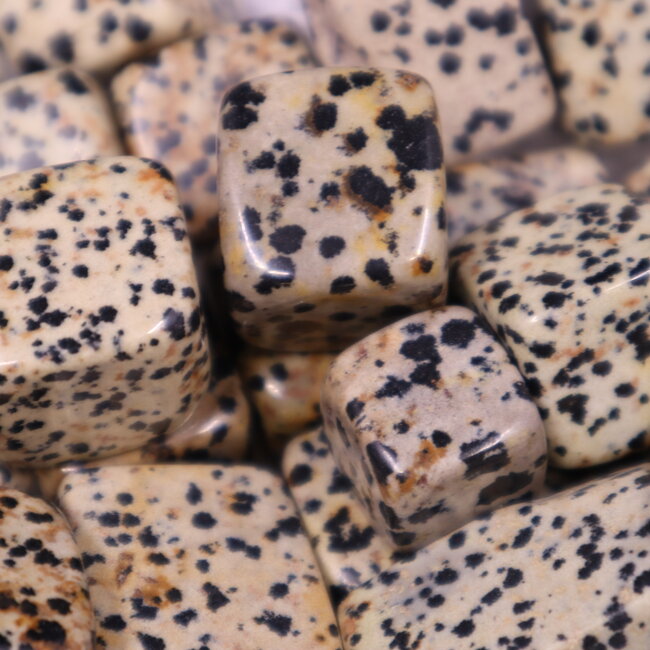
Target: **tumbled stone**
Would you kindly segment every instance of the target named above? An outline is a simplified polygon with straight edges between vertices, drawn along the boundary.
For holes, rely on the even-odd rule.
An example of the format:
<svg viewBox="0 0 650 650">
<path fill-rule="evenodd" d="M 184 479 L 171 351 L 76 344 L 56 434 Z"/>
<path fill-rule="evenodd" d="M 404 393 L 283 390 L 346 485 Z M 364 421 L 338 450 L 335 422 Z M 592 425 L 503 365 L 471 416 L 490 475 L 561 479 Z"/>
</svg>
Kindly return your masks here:
<svg viewBox="0 0 650 650">
<path fill-rule="evenodd" d="M 225 266 L 225 283 L 231 299 L 233 316 L 244 339 L 258 347 L 288 351 L 329 351 L 339 349 L 399 317 L 443 301 L 446 289 L 446 229 L 443 205 L 445 180 L 435 104 L 430 87 L 421 77 L 401 72 L 371 69 L 323 68 L 258 78 L 235 87 L 225 97 L 221 115 L 219 179 L 220 230 Z"/>
<path fill-rule="evenodd" d="M 604 650 L 611 647 L 639 650 L 650 646 L 650 558 L 647 539 L 650 532 L 650 465 L 645 465 L 528 505 L 507 507 L 485 516 L 420 551 L 411 563 L 394 567 L 352 593 L 338 610 L 346 650 L 382 650 L 392 648 L 458 650 L 485 648 L 576 650 Z"/>
<path fill-rule="evenodd" d="M 636 170 L 627 177 L 625 181 L 625 184 L 628 190 L 633 193 L 641 194 L 650 196 L 650 160 L 643 165 L 643 166 Z"/>
<path fill-rule="evenodd" d="M 299 650 L 310 648 L 338 649 L 339 637 L 331 607 L 306 535 L 279 478 L 266 471 L 244 466 L 167 466 L 109 467 L 70 475 L 62 485 L 59 498 L 84 555 L 96 620 L 98 646 L 128 650 L 146 648 L 283 648 Z"/>
<path fill-rule="evenodd" d="M 606 177 L 605 169 L 595 155 L 585 150 L 567 147 L 532 153 L 521 157 L 495 160 L 484 163 L 470 163 L 455 167 L 447 171 L 447 196 L 446 205 L 450 245 L 455 243 L 463 235 L 495 218 L 506 215 L 518 209 L 529 207 L 540 200 L 571 189 L 578 189 L 601 183 Z"/>
<path fill-rule="evenodd" d="M 108 102 L 98 84 L 87 74 L 69 69 L 58 69 L 15 78 L 0 85 L 0 101 L 3 109 L 0 115 L 0 176 L 35 168 L 104 156 L 120 155 L 123 151 Z"/>
<path fill-rule="evenodd" d="M 36 170 L 0 178 L 0 212 L 3 224 L 0 240 L 0 332 L 4 345 L 0 349 L 0 460 L 13 464 L 52 465 L 71 459 L 81 460 L 117 454 L 141 446 L 155 437 L 174 430 L 185 421 L 208 386 L 209 359 L 190 251 L 176 192 L 167 171 L 157 163 L 120 156 Z"/>
<path fill-rule="evenodd" d="M 483 314 L 512 353 L 544 418 L 552 463 L 567 469 L 605 463 L 650 446 L 650 374 L 647 367 L 650 354 L 650 204 L 631 197 L 618 185 L 603 185 L 559 195 L 493 222 L 461 239 L 453 253 L 454 285 L 466 302 Z"/>
<path fill-rule="evenodd" d="M 92 612 L 78 550 L 66 522 L 58 512 L 44 502 L 13 489 L 0 487 L 0 561 L 2 568 L 0 575 L 0 648 L 32 650 L 63 648 L 67 650 L 92 650 Z"/>
<path fill-rule="evenodd" d="M 563 127 L 583 140 L 610 144 L 632 140 L 650 134 L 650 39 L 650 12 L 645 2 L 634 0 L 617 0 L 609 2 L 565 2 L 561 0 L 541 0 L 540 6 L 544 14 L 546 43 L 554 73 L 558 81 L 562 111 Z"/>
<path fill-rule="evenodd" d="M 209 13 L 203 6 L 203 0 L 151 0 L 135 2 L 120 0 L 39 0 L 35 2 L 20 0 L 3 0 L 0 16 L 0 34 L 7 54 L 18 69 L 26 73 L 42 70 L 46 68 L 70 64 L 93 73 L 109 73 L 126 62 L 136 59 L 180 38 L 199 33 L 209 25 Z"/>
<path fill-rule="evenodd" d="M 312 63 L 308 47 L 295 31 L 285 25 L 265 21 L 223 25 L 204 37 L 179 42 L 162 50 L 154 60 L 130 65 L 113 80 L 112 91 L 121 125 L 126 135 L 127 146 L 132 154 L 158 160 L 167 166 L 175 177 L 188 221 L 188 230 L 191 236 L 203 240 L 217 237 L 217 122 L 215 118 L 223 94 L 230 87 L 248 78 L 308 66 Z"/>
<path fill-rule="evenodd" d="M 281 452 L 291 438 L 318 423 L 321 419 L 320 408 L 321 386 L 329 365 L 334 359 L 336 355 L 324 353 L 276 353 L 248 348 L 240 358 L 239 365 L 248 393 L 261 419 L 264 432 L 270 447 L 277 452 Z"/>
<path fill-rule="evenodd" d="M 389 542 L 376 532 L 364 506 L 360 503 L 354 492 L 352 481 L 339 470 L 331 454 L 325 433 L 321 426 L 292 440 L 288 445 L 283 456 L 283 473 L 321 568 L 324 580 L 329 588 L 331 597 L 335 607 L 353 589 L 398 563 L 412 558 L 412 551 L 395 551 Z"/>
<path fill-rule="evenodd" d="M 517 499 L 534 495 L 542 486 L 546 462 L 546 441 L 540 417 L 517 370 L 495 338 L 474 313 L 462 307 L 446 307 L 436 311 L 417 314 L 370 335 L 341 354 L 332 365 L 323 386 L 322 407 L 325 427 L 335 460 L 344 474 L 351 478 L 376 527 L 397 547 L 412 548 L 423 546 L 486 511 Z"/>
<path fill-rule="evenodd" d="M 529 23 L 524 17 L 518 0 L 462 0 L 396 3 L 391 0 L 360 2 L 356 0 L 306 0 L 313 36 L 315 51 L 324 64 L 367 65 L 404 69 L 424 76 L 432 84 L 440 111 L 444 149 L 448 164 L 503 146 L 549 122 L 555 110 L 554 96 L 542 57 Z"/>
</svg>

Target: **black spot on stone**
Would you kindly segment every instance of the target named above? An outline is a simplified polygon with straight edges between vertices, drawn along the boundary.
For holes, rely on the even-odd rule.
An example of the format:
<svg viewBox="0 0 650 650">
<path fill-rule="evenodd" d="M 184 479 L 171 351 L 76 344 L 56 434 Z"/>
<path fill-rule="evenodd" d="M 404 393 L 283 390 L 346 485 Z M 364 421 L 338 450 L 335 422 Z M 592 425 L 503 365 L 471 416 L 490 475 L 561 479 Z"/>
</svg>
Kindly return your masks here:
<svg viewBox="0 0 650 650">
<path fill-rule="evenodd" d="M 263 232 L 261 228 L 261 215 L 257 210 L 247 205 L 242 212 L 243 222 L 248 236 L 254 241 L 259 241 L 263 236 Z"/>
<path fill-rule="evenodd" d="M 65 33 L 61 33 L 52 38 L 50 42 L 50 50 L 53 57 L 65 63 L 71 63 L 75 57 L 74 42 L 70 35 Z"/>
<path fill-rule="evenodd" d="M 388 376 L 383 386 L 375 393 L 375 398 L 380 399 L 394 397 L 401 398 L 412 388 L 411 383 L 393 376 Z"/>
<path fill-rule="evenodd" d="M 340 276 L 331 281 L 330 292 L 332 294 L 346 294 L 350 292 L 356 288 L 356 283 L 353 277 L 349 276 Z"/>
<path fill-rule="evenodd" d="M 372 86 L 375 82 L 377 78 L 376 74 L 372 72 L 364 71 L 357 71 L 350 74 L 350 79 L 355 88 L 360 88 Z"/>
<path fill-rule="evenodd" d="M 510 463 L 510 459 L 507 448 L 496 432 L 491 432 L 484 436 L 460 445 L 460 458 L 466 466 L 465 477 L 468 481 L 488 473 L 492 473 L 506 466 Z"/>
<path fill-rule="evenodd" d="M 287 225 L 279 228 L 272 233 L 269 238 L 269 242 L 273 248 L 280 253 L 289 254 L 295 253 L 301 249 L 303 240 L 307 233 L 300 225 Z"/>
<path fill-rule="evenodd" d="M 439 64 L 440 68 L 445 74 L 452 75 L 456 73 L 460 69 L 462 62 L 462 60 L 460 56 L 452 52 L 446 52 L 440 57 Z"/>
<path fill-rule="evenodd" d="M 337 199 L 340 195 L 340 186 L 335 182 L 330 182 L 322 184 L 320 192 L 320 199 L 328 203 L 330 199 Z"/>
<path fill-rule="evenodd" d="M 490 505 L 499 499 L 515 494 L 532 483 L 533 475 L 525 471 L 520 473 L 512 472 L 506 475 L 497 477 L 494 482 L 488 485 L 480 491 L 477 505 Z"/>
<path fill-rule="evenodd" d="M 357 153 L 363 149 L 367 145 L 368 137 L 363 128 L 359 127 L 355 131 L 348 133 L 345 137 L 345 141 L 348 149 L 353 152 Z"/>
<path fill-rule="evenodd" d="M 336 125 L 338 112 L 336 104 L 332 103 L 322 103 L 314 106 L 310 114 L 310 123 L 318 134 L 325 131 L 330 130 Z"/>
<path fill-rule="evenodd" d="M 139 17 L 134 15 L 127 17 L 125 26 L 125 30 L 128 36 L 134 41 L 139 43 L 147 40 L 152 32 L 152 25 Z"/>
<path fill-rule="evenodd" d="M 353 168 L 348 175 L 347 180 L 350 192 L 355 198 L 359 198 L 363 203 L 375 208 L 382 210 L 388 210 L 391 206 L 394 188 L 390 188 L 380 176 L 374 174 L 370 168 L 364 165 L 364 166 Z"/>
<path fill-rule="evenodd" d="M 281 256 L 270 259 L 267 266 L 267 271 L 262 275 L 260 281 L 254 287 L 257 292 L 261 295 L 268 295 L 274 290 L 290 286 L 293 282 L 295 278 L 295 265 L 290 257 Z"/>
<path fill-rule="evenodd" d="M 387 485 L 389 476 L 395 472 L 395 463 L 397 456 L 396 452 L 391 448 L 378 441 L 375 441 L 366 445 L 366 452 L 376 478 L 381 485 Z"/>
<path fill-rule="evenodd" d="M 346 77 L 342 75 L 333 75 L 330 79 L 328 90 L 334 96 L 341 96 L 348 92 L 352 87 Z"/>
<path fill-rule="evenodd" d="M 299 156 L 292 152 L 288 152 L 282 156 L 278 162 L 277 166 L 277 170 L 281 178 L 286 179 L 293 178 L 298 175 L 300 168 L 301 160 Z"/>
<path fill-rule="evenodd" d="M 378 32 L 382 32 L 388 29 L 391 23 L 391 19 L 390 15 L 385 12 L 381 11 L 375 11 L 371 16 L 370 21 L 373 31 Z"/>
<path fill-rule="evenodd" d="M 382 258 L 377 258 L 375 259 L 370 259 L 366 264 L 364 271 L 370 280 L 377 283 L 386 288 L 394 284 L 394 279 L 390 271 L 390 268 L 387 262 Z"/>
<path fill-rule="evenodd" d="M 217 521 L 213 518 L 211 514 L 207 512 L 198 512 L 193 515 L 192 520 L 192 525 L 197 528 L 202 529 L 211 529 L 216 525 Z"/>
<path fill-rule="evenodd" d="M 293 486 L 301 486 L 311 481 L 313 476 L 312 468 L 308 465 L 304 464 L 298 464 L 293 467 L 289 475 L 289 483 Z"/>
<path fill-rule="evenodd" d="M 434 430 L 431 436 L 432 440 L 434 444 L 437 448 L 443 448 L 447 446 L 451 443 L 452 439 L 446 432 L 439 430 Z"/>
<path fill-rule="evenodd" d="M 355 421 L 362 412 L 365 406 L 364 402 L 355 398 L 348 402 L 346 406 L 346 413 L 350 421 Z"/>
<path fill-rule="evenodd" d="M 589 399 L 589 395 L 579 394 L 570 394 L 557 401 L 558 412 L 570 415 L 572 422 L 582 425 L 587 414 L 586 405 Z"/>
<path fill-rule="evenodd" d="M 475 339 L 476 325 L 471 321 L 463 319 L 453 319 L 444 324 L 442 329 L 441 342 L 446 345 L 463 349 L 466 349 L 470 343 Z"/>
<path fill-rule="evenodd" d="M 264 625 L 279 636 L 284 637 L 290 633 L 292 621 L 291 617 L 279 614 L 268 610 L 264 610 L 263 615 L 259 617 L 255 617 L 254 620 L 258 625 Z"/>
</svg>

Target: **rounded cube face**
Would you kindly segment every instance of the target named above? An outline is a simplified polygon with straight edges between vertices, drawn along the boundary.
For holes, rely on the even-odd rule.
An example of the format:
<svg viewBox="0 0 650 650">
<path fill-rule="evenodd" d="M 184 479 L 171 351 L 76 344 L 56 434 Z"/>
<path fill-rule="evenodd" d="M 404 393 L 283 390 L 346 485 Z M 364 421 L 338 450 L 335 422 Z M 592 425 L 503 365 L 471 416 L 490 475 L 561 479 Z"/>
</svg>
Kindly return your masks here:
<svg viewBox="0 0 650 650">
<path fill-rule="evenodd" d="M 404 314 L 443 301 L 446 290 L 446 228 L 444 210 L 444 173 L 436 109 L 430 86 L 420 77 L 402 72 L 368 69 L 321 69 L 261 77 L 233 88 L 225 98 L 221 114 L 219 187 L 220 230 L 226 270 L 225 281 L 231 300 L 233 315 L 244 338 L 261 347 L 281 350 L 306 351 L 338 349 Z"/>
<path fill-rule="evenodd" d="M 176 193 L 167 171 L 156 163 L 134 158 L 106 158 L 17 174 L 0 179 L 0 307 L 0 461 L 21 464 L 47 464 L 116 454 L 139 446 L 186 420 L 208 385 L 209 361 L 191 256 Z"/>
<path fill-rule="evenodd" d="M 89 75 L 70 69 L 58 69 L 19 77 L 0 85 L 0 104 L 3 109 L 0 115 L 0 176 L 40 167 L 103 156 L 119 155 L 123 152 L 109 106 L 100 87 Z"/>
<path fill-rule="evenodd" d="M 440 310 L 418 314 L 375 333 L 343 352 L 332 366 L 323 386 L 322 408 L 326 430 L 338 467 L 353 480 L 356 490 L 372 516 L 375 526 L 389 536 L 394 545 L 405 548 L 421 547 L 479 515 L 524 495 L 534 495 L 542 486 L 546 462 L 546 441 L 541 419 L 516 368 L 509 361 L 505 351 L 474 313 L 462 307 L 447 307 Z"/>
<path fill-rule="evenodd" d="M 555 100 L 542 55 L 518 0 L 438 0 L 396 3 L 392 0 L 305 0 L 317 54 L 325 65 L 367 65 L 406 69 L 425 77 L 434 89 L 440 111 L 443 143 L 448 165 L 508 144 L 548 123 L 555 112 Z"/>
<path fill-rule="evenodd" d="M 645 3 L 634 0 L 618 0 L 590 2 L 566 2 L 562 0 L 541 0 L 540 5 L 545 17 L 547 49 L 559 85 L 564 127 L 585 142 L 612 144 L 644 138 L 650 134 L 650 39 L 650 13 Z"/>
<path fill-rule="evenodd" d="M 173 44 L 160 52 L 154 61 L 132 64 L 116 76 L 112 84 L 112 94 L 116 104 L 118 118 L 126 135 L 127 145 L 132 154 L 159 160 L 172 172 L 176 180 L 188 223 L 188 231 L 193 238 L 202 241 L 214 240 L 218 234 L 216 124 L 215 113 L 226 90 L 248 78 L 308 66 L 312 61 L 307 45 L 295 31 L 287 26 L 265 21 L 223 25 L 206 36 Z"/>
<path fill-rule="evenodd" d="M 566 468 L 585 467 L 607 462 L 650 447 L 650 204 L 644 199 L 630 197 L 619 185 L 603 185 L 561 194 L 489 224 L 462 239 L 452 252 L 454 283 L 466 301 L 480 311 L 510 349 L 544 418 L 552 464 Z"/>
</svg>

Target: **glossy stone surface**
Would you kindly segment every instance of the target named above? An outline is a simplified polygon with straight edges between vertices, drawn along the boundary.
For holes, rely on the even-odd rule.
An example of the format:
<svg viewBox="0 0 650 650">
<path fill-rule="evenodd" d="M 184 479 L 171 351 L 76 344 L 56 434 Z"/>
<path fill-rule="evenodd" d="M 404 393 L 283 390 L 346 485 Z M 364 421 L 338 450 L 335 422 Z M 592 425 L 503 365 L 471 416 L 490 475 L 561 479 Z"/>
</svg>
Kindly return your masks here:
<svg viewBox="0 0 650 650">
<path fill-rule="evenodd" d="M 156 163 L 121 156 L 37 170 L 0 178 L 0 213 L 3 224 L 0 249 L 0 460 L 9 463 L 48 466 L 72 459 L 80 460 L 116 454 L 133 449 L 183 424 L 208 386 L 209 358 L 198 300 L 196 280 L 177 194 L 167 171 Z"/>
<path fill-rule="evenodd" d="M 225 98 L 221 115 L 219 183 L 221 243 L 225 262 L 225 283 L 231 299 L 232 314 L 244 339 L 258 347 L 289 351 L 329 351 L 341 348 L 403 315 L 444 301 L 446 286 L 446 232 L 443 203 L 445 181 L 436 109 L 430 86 L 421 77 L 395 71 L 322 68 L 259 78 L 233 88 Z"/>
<path fill-rule="evenodd" d="M 650 11 L 647 3 L 634 0 L 621 0 L 589 2 L 566 2 L 562 0 L 541 0 L 540 5 L 545 17 L 545 35 L 551 63 L 559 86 L 564 128 L 585 141 L 611 144 L 628 141 L 650 134 L 650 80 L 648 63 L 650 59 Z"/>
<path fill-rule="evenodd" d="M 388 571 L 394 564 L 412 559 L 414 552 L 394 550 L 389 542 L 376 532 L 363 504 L 358 501 L 351 480 L 340 472 L 331 454 L 323 427 L 319 427 L 294 439 L 288 444 L 283 457 L 283 473 L 299 512 L 304 527 L 310 539 L 325 581 L 329 588 L 333 603 L 337 605 L 350 591 L 384 571 Z"/>
<path fill-rule="evenodd" d="M 520 157 L 495 160 L 484 163 L 470 163 L 449 169 L 447 173 L 447 196 L 446 205 L 448 220 L 449 239 L 451 246 L 463 235 L 495 218 L 501 217 L 519 209 L 529 207 L 540 200 L 571 189 L 578 189 L 601 183 L 606 177 L 606 171 L 596 156 L 585 150 L 567 147 L 532 153 Z"/>
<path fill-rule="evenodd" d="M 339 648 L 339 640 L 333 612 L 312 553 L 290 498 L 284 493 L 281 480 L 270 472 L 242 466 L 166 466 L 110 467 L 69 476 L 60 489 L 61 505 L 72 523 L 77 541 L 84 554 L 91 596 L 96 615 L 98 646 L 131 650 L 149 648 L 268 649 Z"/>
<path fill-rule="evenodd" d="M 342 353 L 331 367 L 323 387 L 322 406 L 325 427 L 337 465 L 352 480 L 375 525 L 398 547 L 411 548 L 422 547 L 482 513 L 521 497 L 533 495 L 541 489 L 546 463 L 546 441 L 541 420 L 517 369 L 509 361 L 505 351 L 474 313 L 462 307 L 449 307 L 416 315 L 374 333 Z"/>
<path fill-rule="evenodd" d="M 122 64 L 141 57 L 175 40 L 200 32 L 209 25 L 209 13 L 204 9 L 202 0 L 127 0 L 40 0 L 33 2 L 22 0 L 3 0 L 0 16 L 0 33 L 6 52 L 17 68 L 26 73 L 63 65 L 71 64 L 93 73 L 109 73 Z"/>
<path fill-rule="evenodd" d="M 625 182 L 627 189 L 631 192 L 650 196 L 650 160 L 648 162 L 628 176 Z"/>
<path fill-rule="evenodd" d="M 121 125 L 126 134 L 127 146 L 132 154 L 158 160 L 168 167 L 176 179 L 188 222 L 188 230 L 191 236 L 201 239 L 214 239 L 217 235 L 217 156 L 216 147 L 217 125 L 215 114 L 219 109 L 222 96 L 228 88 L 248 78 L 310 66 L 311 58 L 307 45 L 292 28 L 269 21 L 222 25 L 205 37 L 178 42 L 162 50 L 154 60 L 130 65 L 115 77 L 112 84 L 112 92 Z"/>
<path fill-rule="evenodd" d="M 435 648 L 439 650 L 466 650 L 482 648 L 529 648 L 537 650 L 604 650 L 612 647 L 639 650 L 650 646 L 650 556 L 647 551 L 650 531 L 650 464 L 639 467 L 526 506 L 510 506 L 472 523 L 422 550 L 412 563 L 393 568 L 351 594 L 338 610 L 346 650 L 387 650 L 391 648 Z"/>
<path fill-rule="evenodd" d="M 618 185 L 603 185 L 558 195 L 492 223 L 462 238 L 453 252 L 453 284 L 467 302 L 480 311 L 510 349 L 544 418 L 552 464 L 566 468 L 583 467 L 611 461 L 650 446 L 650 374 L 647 367 L 650 356 L 650 205 L 639 198 L 632 198 Z"/>
<path fill-rule="evenodd" d="M 276 353 L 248 348 L 239 360 L 239 367 L 248 393 L 261 418 L 265 435 L 270 446 L 274 451 L 281 452 L 289 440 L 320 421 L 320 398 L 322 383 L 330 363 L 334 360 L 335 355 L 324 353 Z"/>
<path fill-rule="evenodd" d="M 0 647 L 9 649 L 42 650 L 60 648 L 68 650 L 92 650 L 92 612 L 78 550 L 66 522 L 58 512 L 44 502 L 16 490 L 0 487 L 0 562 L 2 566 L 0 581 L 1 612 L 0 617 Z"/>
<path fill-rule="evenodd" d="M 70 69 L 56 69 L 15 78 L 0 85 L 0 102 L 3 109 L 0 115 L 0 176 L 35 168 L 104 156 L 119 155 L 123 152 L 110 107 L 99 85 L 87 74 Z"/>
<path fill-rule="evenodd" d="M 462 0 L 396 3 L 391 0 L 360 1 L 356 0 L 307 0 L 306 4 L 315 40 L 315 50 L 325 65 L 370 65 L 407 70 L 424 76 L 432 85 L 440 111 L 443 141 L 447 165 L 469 157 L 475 157 L 489 150 L 503 146 L 549 122 L 555 110 L 554 96 L 542 57 L 529 24 L 522 14 L 518 0 Z"/>
</svg>

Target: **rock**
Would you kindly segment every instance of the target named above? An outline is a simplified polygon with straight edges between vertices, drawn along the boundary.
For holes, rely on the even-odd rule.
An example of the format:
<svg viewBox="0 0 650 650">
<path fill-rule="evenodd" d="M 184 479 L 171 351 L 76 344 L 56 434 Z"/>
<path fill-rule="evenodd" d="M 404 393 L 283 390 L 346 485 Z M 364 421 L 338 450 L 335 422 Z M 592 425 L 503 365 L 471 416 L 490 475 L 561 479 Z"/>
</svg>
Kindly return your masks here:
<svg viewBox="0 0 650 650">
<path fill-rule="evenodd" d="M 647 367 L 650 354 L 650 204 L 631 197 L 617 185 L 603 185 L 558 195 L 489 224 L 460 240 L 452 253 L 453 284 L 465 300 L 481 312 L 513 354 L 545 421 L 551 462 L 559 467 L 576 468 L 604 463 L 650 447 L 650 374 Z"/>
<path fill-rule="evenodd" d="M 366 65 L 402 69 L 423 75 L 432 85 L 440 111 L 443 143 L 447 164 L 453 164 L 469 157 L 475 158 L 492 149 L 504 146 L 548 123 L 554 114 L 555 102 L 552 87 L 536 40 L 517 0 L 452 0 L 396 3 L 391 0 L 360 2 L 353 0 L 307 0 L 306 4 L 313 34 L 315 51 L 325 65 Z"/>
<path fill-rule="evenodd" d="M 546 440 L 541 420 L 516 367 L 510 363 L 505 351 L 474 313 L 462 307 L 450 307 L 418 314 L 372 334 L 340 354 L 331 367 L 323 387 L 322 406 L 325 427 L 334 457 L 341 471 L 353 480 L 356 491 L 372 516 L 373 523 L 396 547 L 415 548 L 424 546 L 482 513 L 515 500 L 535 495 L 542 487 L 546 463 Z"/>
<path fill-rule="evenodd" d="M 0 176 L 35 168 L 104 156 L 120 155 L 123 151 L 108 102 L 96 81 L 85 73 L 68 68 L 46 71 L 13 79 L 0 85 L 0 99 L 3 109 L 0 119 Z"/>
<path fill-rule="evenodd" d="M 223 94 L 229 87 L 251 77 L 310 66 L 312 60 L 307 46 L 299 35 L 289 27 L 269 21 L 222 25 L 206 36 L 176 43 L 162 50 L 153 60 L 131 64 L 113 79 L 112 92 L 121 126 L 125 133 L 128 147 L 132 154 L 158 160 L 170 169 L 177 181 L 191 236 L 202 241 L 214 240 L 217 235 L 217 123 L 215 119 Z"/>
<path fill-rule="evenodd" d="M 0 459 L 17 465 L 50 466 L 69 460 L 81 460 L 118 454 L 138 447 L 184 423 L 208 387 L 209 359 L 191 256 L 176 192 L 167 170 L 154 162 L 119 156 L 46 168 L 0 178 L 0 219 L 4 224 L 0 237 L 0 334 L 4 343 L 0 358 Z"/>
<path fill-rule="evenodd" d="M 14 649 L 64 648 L 68 650 L 90 650 L 94 647 L 92 641 L 93 616 L 78 550 L 66 522 L 58 512 L 44 502 L 13 489 L 0 486 L 0 560 L 2 567 L 0 578 L 0 647 Z"/>
<path fill-rule="evenodd" d="M 261 348 L 286 351 L 330 351 L 339 349 L 399 317 L 444 301 L 446 286 L 446 230 L 444 210 L 444 173 L 435 104 L 428 84 L 418 76 L 396 71 L 321 68 L 259 78 L 235 87 L 225 97 L 221 115 L 219 190 L 221 243 L 225 262 L 225 284 L 231 299 L 232 314 L 244 339 Z"/>
<path fill-rule="evenodd" d="M 634 140 L 650 133 L 650 95 L 649 72 L 650 42 L 647 37 L 650 26 L 650 15 L 644 2 L 625 0 L 613 2 L 568 3 L 557 0 L 541 0 L 540 6 L 544 14 L 546 44 L 560 93 L 563 127 L 584 141 L 611 144 Z"/>
<path fill-rule="evenodd" d="M 346 650 L 416 649 L 465 650 L 482 648 L 571 650 L 642 649 L 650 645 L 650 558 L 647 538 L 650 533 L 650 464 L 638 467 L 528 505 L 514 505 L 488 514 L 420 551 L 411 563 L 394 567 L 352 593 L 338 610 Z"/>
<path fill-rule="evenodd" d="M 509 158 L 480 163 L 470 163 L 452 168 L 447 172 L 447 199 L 446 203 L 450 245 L 455 244 L 460 237 L 495 218 L 504 216 L 516 210 L 532 206 L 538 201 L 568 190 L 586 187 L 604 182 L 606 171 L 596 156 L 586 150 L 565 147 L 527 154 L 518 158 Z"/>
<path fill-rule="evenodd" d="M 268 472 L 245 466 L 166 466 L 110 467 L 69 475 L 59 491 L 61 504 L 72 525 L 84 557 L 97 624 L 98 646 L 134 650 L 144 648 L 280 648 L 303 650 L 307 648 L 337 649 L 340 643 L 334 616 L 313 555 L 290 498 L 284 494 L 282 480 Z"/>
<path fill-rule="evenodd" d="M 329 365 L 334 359 L 336 355 L 325 353 L 276 353 L 248 348 L 240 358 L 239 366 L 249 395 L 260 416 L 267 441 L 273 450 L 280 453 L 292 437 L 317 424 L 321 420 L 320 407 L 321 386 Z"/>
</svg>

